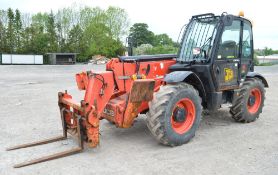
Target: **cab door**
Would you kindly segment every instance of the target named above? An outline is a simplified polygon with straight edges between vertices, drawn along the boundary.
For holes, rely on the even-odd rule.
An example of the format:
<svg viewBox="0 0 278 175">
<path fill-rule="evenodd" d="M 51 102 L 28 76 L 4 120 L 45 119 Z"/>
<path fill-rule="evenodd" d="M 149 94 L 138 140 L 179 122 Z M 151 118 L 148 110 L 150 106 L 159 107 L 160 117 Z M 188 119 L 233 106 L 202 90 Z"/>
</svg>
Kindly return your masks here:
<svg viewBox="0 0 278 175">
<path fill-rule="evenodd" d="M 224 26 L 224 28 L 221 36 L 218 42 L 218 49 L 216 52 L 216 57 L 213 65 L 213 69 L 214 75 L 216 79 L 216 87 L 217 91 L 219 91 L 237 88 L 239 85 L 239 81 L 240 77 L 239 73 L 240 65 L 240 53 L 239 51 L 241 47 L 240 48 L 241 25 L 241 21 L 236 19 L 234 19 L 231 25 L 227 26 Z"/>
<path fill-rule="evenodd" d="M 242 45 L 241 49 L 240 70 L 240 79 L 244 80 L 246 77 L 247 73 L 253 69 L 253 42 L 252 27 L 251 23 L 248 21 L 243 21 L 242 36 L 242 41 L 241 45 Z"/>
</svg>

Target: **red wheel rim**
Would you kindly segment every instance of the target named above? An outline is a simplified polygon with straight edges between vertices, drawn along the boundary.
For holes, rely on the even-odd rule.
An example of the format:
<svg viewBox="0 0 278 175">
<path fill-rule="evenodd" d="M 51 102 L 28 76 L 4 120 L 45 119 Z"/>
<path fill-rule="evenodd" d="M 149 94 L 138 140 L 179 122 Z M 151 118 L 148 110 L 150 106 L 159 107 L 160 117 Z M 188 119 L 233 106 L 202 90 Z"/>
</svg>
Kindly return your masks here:
<svg viewBox="0 0 278 175">
<path fill-rule="evenodd" d="M 249 113 L 253 114 L 257 112 L 261 104 L 261 91 L 257 88 L 255 88 L 251 90 L 249 96 L 247 104 L 248 109 Z M 255 103 L 251 105 L 249 102 L 250 98 L 255 98 L 254 102 Z"/>
<path fill-rule="evenodd" d="M 174 107 L 174 108 L 172 112 L 171 121 L 171 125 L 174 131 L 179 134 L 183 134 L 187 132 L 192 126 L 195 120 L 195 106 L 193 102 L 188 98 L 184 98 L 180 100 L 179 100 Z M 185 120 L 181 122 L 179 122 L 175 121 L 174 116 L 175 111 L 179 109 L 184 109 L 186 112 L 185 116 Z"/>
</svg>

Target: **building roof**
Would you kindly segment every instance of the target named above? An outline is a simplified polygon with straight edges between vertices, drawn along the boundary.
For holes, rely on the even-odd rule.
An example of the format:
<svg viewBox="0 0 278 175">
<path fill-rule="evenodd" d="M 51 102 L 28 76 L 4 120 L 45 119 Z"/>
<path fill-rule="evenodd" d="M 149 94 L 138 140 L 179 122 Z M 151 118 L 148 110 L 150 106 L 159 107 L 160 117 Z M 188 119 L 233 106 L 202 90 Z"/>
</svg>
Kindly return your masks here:
<svg viewBox="0 0 278 175">
<path fill-rule="evenodd" d="M 45 53 L 48 55 L 76 55 L 80 53 L 78 53 Z"/>
</svg>

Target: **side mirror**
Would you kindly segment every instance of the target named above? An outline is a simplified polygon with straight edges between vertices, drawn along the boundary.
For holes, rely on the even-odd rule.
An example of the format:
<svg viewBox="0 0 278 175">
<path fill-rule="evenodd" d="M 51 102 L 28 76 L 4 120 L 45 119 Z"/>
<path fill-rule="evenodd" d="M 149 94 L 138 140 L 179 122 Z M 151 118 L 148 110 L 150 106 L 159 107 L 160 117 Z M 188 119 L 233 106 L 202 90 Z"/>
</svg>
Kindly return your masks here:
<svg viewBox="0 0 278 175">
<path fill-rule="evenodd" d="M 127 49 L 128 51 L 128 56 L 133 56 L 133 43 L 132 38 L 128 36 L 126 39 L 126 41 L 128 45 Z"/>
<path fill-rule="evenodd" d="M 231 15 L 226 15 L 225 17 L 224 15 L 223 22 L 224 20 L 224 25 L 227 26 L 231 26 L 233 21 L 233 16 Z"/>
</svg>

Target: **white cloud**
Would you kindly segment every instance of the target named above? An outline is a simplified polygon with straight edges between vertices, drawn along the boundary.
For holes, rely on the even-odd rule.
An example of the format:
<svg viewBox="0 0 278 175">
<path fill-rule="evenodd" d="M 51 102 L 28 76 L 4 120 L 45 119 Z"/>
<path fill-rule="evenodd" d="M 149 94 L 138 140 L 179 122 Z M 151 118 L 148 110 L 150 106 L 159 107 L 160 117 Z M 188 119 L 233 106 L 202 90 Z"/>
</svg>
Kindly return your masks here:
<svg viewBox="0 0 278 175">
<path fill-rule="evenodd" d="M 221 14 L 222 12 L 226 12 L 237 15 L 240 10 L 244 10 L 245 16 L 254 21 L 254 32 L 255 48 L 267 46 L 278 50 L 278 39 L 277 37 L 278 25 L 275 21 L 276 13 L 276 4 L 274 0 L 265 1 L 257 0 L 235 0 L 231 1 L 203 0 L 196 1 L 168 0 L 161 1 L 141 0 L 81 0 L 78 1 L 74 0 L 49 0 L 45 1 L 39 0 L 40 1 L 28 0 L 1 0 L 0 5 L 1 9 L 7 9 L 8 7 L 17 8 L 21 11 L 35 13 L 41 11 L 50 11 L 51 9 L 55 11 L 60 8 L 67 7 L 74 3 L 87 5 L 92 7 L 99 6 L 102 8 L 106 8 L 109 6 L 117 6 L 125 9 L 128 13 L 132 23 L 139 22 L 143 22 L 147 23 L 152 31 L 156 33 L 166 33 L 176 40 L 178 36 L 181 27 L 186 23 L 187 23 L 191 16 L 196 14 L 212 12 L 216 14 Z"/>
</svg>

